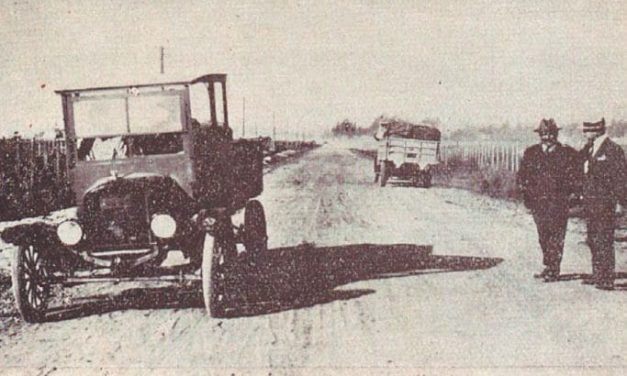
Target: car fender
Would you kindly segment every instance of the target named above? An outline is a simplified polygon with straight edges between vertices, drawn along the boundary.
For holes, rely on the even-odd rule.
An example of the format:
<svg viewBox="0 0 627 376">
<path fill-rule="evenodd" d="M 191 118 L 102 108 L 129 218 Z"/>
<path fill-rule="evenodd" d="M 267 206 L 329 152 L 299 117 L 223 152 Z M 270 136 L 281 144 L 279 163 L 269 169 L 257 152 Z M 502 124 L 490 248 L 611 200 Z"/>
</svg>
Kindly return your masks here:
<svg viewBox="0 0 627 376">
<path fill-rule="evenodd" d="M 1 232 L 0 237 L 4 242 L 16 245 L 40 244 L 48 246 L 55 245 L 62 246 L 56 234 L 56 227 L 55 225 L 43 222 L 33 222 L 35 223 L 20 224 L 6 228 Z"/>
</svg>

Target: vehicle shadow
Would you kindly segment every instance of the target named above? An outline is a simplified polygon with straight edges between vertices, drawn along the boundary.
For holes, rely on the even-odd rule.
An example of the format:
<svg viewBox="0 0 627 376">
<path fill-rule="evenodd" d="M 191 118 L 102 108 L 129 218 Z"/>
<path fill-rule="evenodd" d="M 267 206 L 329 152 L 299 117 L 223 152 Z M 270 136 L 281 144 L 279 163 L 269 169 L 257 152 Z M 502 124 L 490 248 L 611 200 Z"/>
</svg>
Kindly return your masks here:
<svg viewBox="0 0 627 376">
<path fill-rule="evenodd" d="M 432 245 L 398 244 L 392 245 L 362 244 L 328 247 L 318 247 L 308 244 L 298 246 L 274 249 L 269 251 L 254 267 L 254 271 L 241 274 L 247 277 L 234 285 L 247 286 L 248 290 L 238 292 L 243 298 L 245 304 L 237 304 L 228 316 L 254 316 L 299 308 L 341 299 L 351 295 L 350 299 L 375 292 L 372 290 L 348 290 L 335 288 L 354 282 L 369 280 L 414 276 L 428 274 L 487 269 L 497 265 L 504 260 L 497 258 L 439 255 L 432 255 Z M 337 298 L 329 300 L 333 295 Z"/>
<path fill-rule="evenodd" d="M 337 301 L 353 299 L 376 292 L 371 289 L 336 288 L 356 281 L 413 276 L 425 274 L 475 270 L 492 268 L 504 260 L 497 258 L 441 255 L 432 255 L 432 246 L 407 244 L 382 245 L 374 244 L 361 244 L 327 247 L 318 247 L 308 244 L 272 249 L 257 258 L 255 262 L 239 266 L 236 273 L 231 273 L 227 284 L 232 287 L 229 296 L 236 297 L 229 301 L 228 317 L 255 316 L 308 307 Z M 134 309 L 179 309 L 203 307 L 200 284 L 195 282 L 182 285 L 172 285 L 157 287 L 150 286 L 138 288 L 132 288 L 113 294 L 103 294 L 77 299 L 71 304 L 51 309 L 47 317 L 47 321 L 58 321 L 121 310 Z"/>
</svg>

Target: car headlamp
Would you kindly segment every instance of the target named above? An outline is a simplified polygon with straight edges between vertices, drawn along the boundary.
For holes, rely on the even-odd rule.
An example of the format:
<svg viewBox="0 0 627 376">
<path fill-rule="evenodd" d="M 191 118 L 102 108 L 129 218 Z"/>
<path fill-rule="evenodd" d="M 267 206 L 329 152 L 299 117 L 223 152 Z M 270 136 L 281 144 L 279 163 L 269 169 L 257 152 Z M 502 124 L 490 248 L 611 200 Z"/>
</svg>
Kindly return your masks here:
<svg viewBox="0 0 627 376">
<path fill-rule="evenodd" d="M 157 214 L 152 217 L 150 225 L 151 230 L 157 237 L 162 238 L 170 238 L 174 236 L 177 227 L 176 222 L 173 217 L 167 214 Z"/>
<path fill-rule="evenodd" d="M 66 245 L 71 246 L 75 245 L 79 243 L 83 236 L 83 231 L 80 225 L 76 221 L 68 220 L 61 223 L 57 226 L 57 235 L 61 242 Z"/>
</svg>

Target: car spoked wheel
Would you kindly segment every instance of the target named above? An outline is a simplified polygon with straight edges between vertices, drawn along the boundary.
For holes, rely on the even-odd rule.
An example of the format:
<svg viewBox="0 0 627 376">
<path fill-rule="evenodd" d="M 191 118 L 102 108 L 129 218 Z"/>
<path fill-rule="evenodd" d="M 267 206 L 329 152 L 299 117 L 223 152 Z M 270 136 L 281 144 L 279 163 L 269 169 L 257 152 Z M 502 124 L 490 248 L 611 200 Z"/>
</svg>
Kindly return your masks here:
<svg viewBox="0 0 627 376">
<path fill-rule="evenodd" d="M 17 307 L 23 319 L 28 322 L 40 322 L 44 320 L 50 291 L 50 279 L 45 260 L 37 247 L 33 245 L 21 246 L 16 250 L 12 266 L 12 279 L 13 289 Z"/>
<path fill-rule="evenodd" d="M 208 313 L 213 317 L 221 317 L 225 315 L 227 305 L 229 300 L 227 283 L 229 264 L 236 250 L 232 234 L 226 230 L 231 224 L 229 219 L 228 223 L 224 224 L 222 229 L 217 229 L 216 236 L 206 235 L 203 250 L 203 257 L 201 269 L 203 300 Z"/>
</svg>

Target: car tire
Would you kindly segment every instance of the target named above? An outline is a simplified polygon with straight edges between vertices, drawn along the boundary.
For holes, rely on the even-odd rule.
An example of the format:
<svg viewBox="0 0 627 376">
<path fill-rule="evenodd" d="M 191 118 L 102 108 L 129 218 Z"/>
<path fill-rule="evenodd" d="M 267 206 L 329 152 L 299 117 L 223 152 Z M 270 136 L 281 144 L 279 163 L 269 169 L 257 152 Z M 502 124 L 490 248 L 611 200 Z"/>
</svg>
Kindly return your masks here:
<svg viewBox="0 0 627 376">
<path fill-rule="evenodd" d="M 389 167 L 387 163 L 385 162 L 381 164 L 380 179 L 380 185 L 381 187 L 385 187 L 386 184 L 389 177 Z"/>
<path fill-rule="evenodd" d="M 19 246 L 15 252 L 12 264 L 12 279 L 13 291 L 17 308 L 24 321 L 31 323 L 36 323 L 44 321 L 46 313 L 50 291 L 50 278 L 46 262 L 38 246 L 30 244 Z"/>
<path fill-rule="evenodd" d="M 255 257 L 263 253 L 267 250 L 267 242 L 268 240 L 266 219 L 264 209 L 261 203 L 256 200 L 249 200 L 245 207 L 244 218 L 243 241 L 245 249 L 249 255 Z"/>
<path fill-rule="evenodd" d="M 413 177 L 412 175 L 411 182 L 413 187 L 419 187 L 422 185 L 423 181 L 422 174 L 420 173 L 416 173 Z"/>
<path fill-rule="evenodd" d="M 226 306 L 228 298 L 227 293 L 227 281 L 229 265 L 233 257 L 233 253 L 236 252 L 232 234 L 230 217 L 228 220 L 219 220 L 217 226 L 215 236 L 208 234 L 205 237 L 201 267 L 202 294 L 206 310 L 211 317 L 224 317 L 226 314 Z"/>
<path fill-rule="evenodd" d="M 424 188 L 430 188 L 432 184 L 432 176 L 430 172 L 424 172 L 423 179 L 423 184 Z"/>
</svg>

